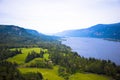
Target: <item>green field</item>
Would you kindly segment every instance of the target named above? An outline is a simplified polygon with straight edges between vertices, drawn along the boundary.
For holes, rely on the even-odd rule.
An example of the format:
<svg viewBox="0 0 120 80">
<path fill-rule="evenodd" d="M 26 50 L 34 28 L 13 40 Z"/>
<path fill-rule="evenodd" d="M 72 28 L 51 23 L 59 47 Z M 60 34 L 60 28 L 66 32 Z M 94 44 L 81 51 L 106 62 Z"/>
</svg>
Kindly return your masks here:
<svg viewBox="0 0 120 80">
<path fill-rule="evenodd" d="M 35 68 L 17 68 L 20 70 L 22 74 L 25 74 L 29 72 L 36 72 L 34 73 L 39 72 L 41 72 L 44 78 L 44 80 L 48 80 L 46 79 L 51 80 L 64 80 L 62 77 L 58 76 L 57 69 L 59 68 L 55 66 L 53 69 L 49 69 Z"/>
<path fill-rule="evenodd" d="M 30 61 L 31 62 L 25 63 L 21 66 L 24 67 L 25 67 L 35 63 L 38 61 L 42 61 L 44 59 L 40 58 L 36 58 Z"/>
<path fill-rule="evenodd" d="M 41 51 L 39 50 L 44 50 L 41 48 L 17 48 L 22 50 L 22 54 L 19 54 L 13 57 L 7 59 L 7 61 L 14 62 L 18 63 L 20 66 L 18 68 L 22 74 L 25 74 L 29 72 L 36 72 L 34 73 L 39 72 L 41 72 L 44 78 L 44 80 L 64 80 L 64 78 L 59 76 L 58 73 L 58 66 L 53 66 L 53 69 L 41 68 L 33 68 L 25 67 L 25 66 L 35 62 L 37 59 L 38 61 L 42 59 L 43 58 L 36 58 L 31 61 L 27 63 L 25 63 L 26 56 L 27 56 L 29 52 L 33 51 L 33 50 L 38 53 Z M 95 74 L 87 73 L 78 73 L 71 75 L 69 78 L 69 80 L 110 80 L 110 78 L 109 77 Z M 44 49 L 45 53 L 44 56 L 45 59 L 49 59 L 49 55 L 47 49 Z M 12 50 L 14 50 L 13 48 Z"/>
<path fill-rule="evenodd" d="M 45 80 L 47 79 L 50 80 L 63 80 L 65 79 L 59 76 L 58 75 L 57 71 L 58 67 L 56 66 L 55 65 L 54 69 L 44 69 L 38 68 L 40 69 L 36 68 L 19 68 L 19 70 L 20 70 L 22 74 L 26 74 L 28 72 L 36 72 L 34 73 L 38 72 L 41 72 Z M 77 73 L 75 74 L 70 76 L 69 80 L 110 80 L 110 78 L 102 75 L 100 75 L 89 73 L 85 74 L 87 73 Z"/>
<path fill-rule="evenodd" d="M 89 74 L 81 73 L 77 73 L 75 74 L 71 76 L 70 75 L 70 80 L 110 80 L 110 78 L 105 76 L 94 74 Z"/>
<path fill-rule="evenodd" d="M 29 52 L 33 51 L 33 50 L 38 53 L 41 52 L 39 51 L 43 49 L 39 48 L 18 48 L 22 50 L 22 54 L 19 54 L 11 58 L 6 59 L 11 62 L 15 62 L 19 64 L 24 64 L 25 62 L 26 56 L 27 56 Z M 14 50 L 13 48 L 12 50 Z"/>
</svg>

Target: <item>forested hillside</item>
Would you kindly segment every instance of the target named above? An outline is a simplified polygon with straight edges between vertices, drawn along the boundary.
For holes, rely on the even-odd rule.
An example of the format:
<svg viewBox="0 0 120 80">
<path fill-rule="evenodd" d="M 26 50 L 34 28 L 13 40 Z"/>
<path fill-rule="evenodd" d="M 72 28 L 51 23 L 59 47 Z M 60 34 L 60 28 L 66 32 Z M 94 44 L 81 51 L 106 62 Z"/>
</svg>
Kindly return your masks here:
<svg viewBox="0 0 120 80">
<path fill-rule="evenodd" d="M 29 46 L 37 46 L 37 45 L 42 43 L 43 42 L 53 42 L 57 40 L 59 38 L 55 36 L 51 36 L 45 35 L 34 30 L 26 29 L 16 26 L 12 25 L 0 25 L 0 46 L 3 47 L 1 46 L 8 47 L 14 47 Z"/>
<path fill-rule="evenodd" d="M 82 29 L 72 30 L 64 31 L 56 34 L 59 36 L 63 36 L 64 38 L 64 36 L 73 37 L 89 37 L 100 38 L 111 39 L 115 39 L 120 40 L 120 23 L 117 23 L 113 24 L 98 24 L 88 28 Z"/>
</svg>

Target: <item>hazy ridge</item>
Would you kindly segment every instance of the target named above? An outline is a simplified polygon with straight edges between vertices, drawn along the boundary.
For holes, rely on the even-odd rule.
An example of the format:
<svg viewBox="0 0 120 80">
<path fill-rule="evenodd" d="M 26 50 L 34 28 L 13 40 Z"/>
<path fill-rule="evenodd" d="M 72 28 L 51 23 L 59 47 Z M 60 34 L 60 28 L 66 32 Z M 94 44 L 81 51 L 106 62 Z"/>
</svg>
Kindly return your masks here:
<svg viewBox="0 0 120 80">
<path fill-rule="evenodd" d="M 72 30 L 68 30 L 55 34 L 59 36 L 76 37 L 89 37 L 98 38 L 113 39 L 120 40 L 120 23 L 116 23 L 112 24 L 99 24 L 92 26 L 88 28 L 82 29 Z"/>
</svg>

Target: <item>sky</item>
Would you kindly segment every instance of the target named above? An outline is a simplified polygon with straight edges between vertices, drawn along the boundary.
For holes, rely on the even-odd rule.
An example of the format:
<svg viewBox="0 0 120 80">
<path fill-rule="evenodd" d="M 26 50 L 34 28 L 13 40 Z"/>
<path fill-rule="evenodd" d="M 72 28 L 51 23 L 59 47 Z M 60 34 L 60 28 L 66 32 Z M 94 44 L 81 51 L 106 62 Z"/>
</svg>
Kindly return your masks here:
<svg viewBox="0 0 120 80">
<path fill-rule="evenodd" d="M 60 32 L 65 30 L 78 29 L 85 28 L 98 24 L 108 24 L 120 22 L 120 0 L 0 0 L 0 24 L 12 25 L 16 25 L 22 27 L 30 29 L 33 29 L 45 34 L 52 33 Z"/>
</svg>

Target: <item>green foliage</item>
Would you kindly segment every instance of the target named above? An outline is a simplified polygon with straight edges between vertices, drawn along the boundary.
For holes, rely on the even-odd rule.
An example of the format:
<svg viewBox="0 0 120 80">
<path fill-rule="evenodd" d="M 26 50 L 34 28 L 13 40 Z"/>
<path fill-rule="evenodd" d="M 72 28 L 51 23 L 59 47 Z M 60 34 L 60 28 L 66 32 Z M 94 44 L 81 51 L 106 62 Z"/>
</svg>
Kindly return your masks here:
<svg viewBox="0 0 120 80">
<path fill-rule="evenodd" d="M 42 68 L 46 68 L 53 69 L 53 65 L 52 61 L 40 58 L 36 58 L 34 59 L 28 63 L 24 65 L 27 67 L 31 67 Z"/>
<path fill-rule="evenodd" d="M 25 62 L 28 62 L 34 59 L 34 58 L 38 58 L 39 57 L 43 58 L 44 51 L 39 52 L 41 53 L 35 53 L 37 52 L 33 51 L 29 53 L 28 54 L 26 58 Z"/>
<path fill-rule="evenodd" d="M 54 65 L 58 65 L 64 68 L 64 70 L 62 73 L 61 69 L 62 68 L 58 69 L 58 73 L 60 77 L 61 75 L 65 80 L 69 79 L 69 75 L 76 74 L 74 73 L 81 72 L 88 72 L 93 73 L 102 74 L 106 75 L 111 76 L 116 79 L 120 78 L 119 77 L 119 73 L 120 74 L 117 70 L 118 66 L 117 67 L 114 62 L 113 64 L 109 59 L 108 61 L 104 60 L 99 60 L 94 58 L 90 58 L 88 59 L 80 56 L 75 52 L 71 52 L 71 49 L 68 47 L 64 45 L 56 43 L 57 44 L 51 44 L 45 47 L 48 49 L 34 48 L 18 48 L 18 50 L 21 49 L 22 54 L 19 54 L 8 59 L 6 60 L 13 62 L 17 62 L 18 64 L 22 64 L 20 65 L 26 67 L 47 68 L 52 69 Z M 28 62 L 25 63 L 25 60 L 28 59 Z M 13 51 L 16 49 L 11 49 L 11 51 Z M 20 61 L 22 62 L 19 63 L 19 61 Z M 36 58 L 41 58 L 39 59 Z"/>
<path fill-rule="evenodd" d="M 62 67 L 59 67 L 58 71 L 59 75 L 60 76 L 64 77 L 65 80 L 69 80 L 69 78 L 70 74 L 68 72 L 67 74 L 66 68 Z"/>
<path fill-rule="evenodd" d="M 22 73 L 22 74 L 26 74 L 30 72 L 30 73 L 32 72 L 36 73 L 37 71 L 42 73 L 44 77 L 46 78 L 44 79 L 48 79 L 52 80 L 53 77 L 49 77 L 53 75 L 54 75 L 55 79 L 57 79 L 57 78 L 61 80 L 61 79 L 58 75 L 62 77 L 66 80 L 70 79 L 70 75 L 73 75 L 78 72 L 89 72 L 101 74 L 104 74 L 109 75 L 107 74 L 108 72 L 107 69 L 101 68 L 100 66 L 104 66 L 104 67 L 108 65 L 109 63 L 109 67 L 108 70 L 110 71 L 109 73 L 112 73 L 113 73 L 116 65 L 109 61 L 105 61 L 97 60 L 93 58 L 87 59 L 83 57 L 81 57 L 75 52 L 68 51 L 70 50 L 69 47 L 67 47 L 65 48 L 67 49 L 62 51 L 62 48 L 66 47 L 63 44 L 63 46 L 58 44 L 55 46 L 55 45 L 51 48 L 46 49 L 36 48 L 18 48 L 18 50 L 21 49 L 22 54 L 19 54 L 11 58 L 10 58 L 6 60 L 10 61 L 14 62 L 15 61 L 19 64 L 19 60 L 21 59 L 23 64 L 17 66 L 24 67 L 32 67 L 30 68 L 24 68 L 24 71 L 23 68 L 21 68 L 19 68 L 21 72 L 21 69 L 22 69 Z M 36 58 L 36 57 L 27 63 L 24 63 L 25 60 L 28 54 L 28 53 L 32 52 L 33 50 L 35 54 L 40 54 L 41 50 L 42 51 L 44 52 L 43 57 Z M 114 73 L 115 78 L 119 78 L 118 74 Z M 55 68 L 53 64 L 57 65 L 61 65 L 59 66 L 61 67 Z M 105 70 L 107 71 L 103 73 L 100 73 L 100 71 L 97 69 L 101 69 L 101 72 L 102 72 Z M 11 51 L 17 50 L 15 49 L 11 49 Z M 91 66 L 91 65 L 95 65 L 96 66 Z M 47 71 L 47 75 L 45 75 L 43 74 L 46 74 Z M 57 48 L 61 48 L 59 49 L 55 49 Z M 58 45 L 60 46 L 58 47 L 57 45 Z M 114 65 L 113 66 L 113 67 L 110 66 Z M 46 72 L 44 71 L 45 69 L 46 71 Z M 92 72 L 93 70 L 95 72 Z M 50 73 L 53 72 L 53 74 Z M 15 60 L 14 61 L 13 61 L 11 60 Z M 92 71 L 91 70 L 92 68 Z M 33 71 L 34 70 L 36 71 Z M 116 70 L 115 71 L 116 73 Z M 110 75 L 111 77 L 111 74 Z"/>
<path fill-rule="evenodd" d="M 25 79 L 26 80 L 43 80 L 43 77 L 41 73 L 40 72 L 34 73 L 36 72 L 30 72 L 23 74 L 23 75 Z"/>
<path fill-rule="evenodd" d="M 41 52 L 39 51 L 43 49 L 41 48 L 19 48 L 17 49 L 21 49 L 22 53 L 23 54 L 19 54 L 11 58 L 8 58 L 7 61 L 19 63 L 17 64 L 24 64 L 25 62 L 25 60 L 29 52 L 34 51 L 37 53 Z M 10 50 L 15 50 L 15 48 L 14 48 Z"/>
<path fill-rule="evenodd" d="M 17 68 L 15 67 L 16 65 L 6 61 L 2 61 L 1 63 L 0 61 L 0 80 L 24 80 L 23 76 L 21 74 Z"/>
<path fill-rule="evenodd" d="M 21 54 L 22 53 L 21 50 L 16 49 L 13 51 L 12 51 L 8 49 L 0 49 L 0 60 L 2 60 L 6 59 L 10 57 L 12 57 L 18 54 Z"/>
<path fill-rule="evenodd" d="M 43 68 L 45 69 L 41 68 L 19 68 L 20 72 L 23 74 L 25 74 L 31 72 L 38 73 L 36 72 L 41 72 L 44 78 L 44 80 L 64 80 L 66 79 L 62 76 L 57 76 L 60 74 L 58 72 L 59 66 L 54 66 L 53 69 L 47 69 Z M 105 76 L 99 75 L 88 73 L 76 73 L 72 75 L 69 75 L 69 80 L 113 80 L 109 77 L 107 77 Z"/>
<path fill-rule="evenodd" d="M 12 25 L 0 25 L 0 48 L 3 48 L 1 47 L 6 48 L 4 47 L 8 48 L 12 48 L 25 47 L 37 47 L 37 46 L 42 44 L 42 46 L 44 42 L 56 42 L 58 38 L 59 37 L 53 36 L 48 36 L 38 32 L 34 30 L 26 29 L 16 26 Z"/>
<path fill-rule="evenodd" d="M 49 60 L 49 55 L 50 54 L 46 53 L 43 55 L 44 59 Z"/>
<path fill-rule="evenodd" d="M 56 66 L 54 66 L 53 69 L 41 68 L 18 68 L 22 74 L 25 74 L 31 72 L 38 73 L 36 72 L 41 72 L 44 78 L 44 80 L 64 80 L 62 77 L 58 76 L 58 72 L 56 71 L 58 71 L 58 67 Z"/>
<path fill-rule="evenodd" d="M 82 57 L 75 52 L 72 52 L 70 47 L 67 46 L 60 43 L 62 42 L 58 41 L 55 41 L 57 40 L 53 37 L 48 36 L 41 34 L 41 35 L 35 31 L 28 30 L 14 26 L 9 26 L 3 25 L 5 26 L 0 27 L 0 80 L 20 80 L 24 79 L 27 80 L 32 80 L 34 79 L 39 80 L 44 78 L 46 80 L 64 80 L 62 79 L 69 80 L 79 80 L 95 80 L 99 78 L 101 80 L 108 80 L 109 78 L 102 76 L 95 75 L 91 74 L 82 74 L 83 72 L 99 74 L 110 76 L 118 80 L 120 79 L 120 66 L 118 66 L 114 63 L 109 60 L 108 61 L 104 60 L 100 60 L 93 58 L 86 58 Z M 1 60 L 6 60 L 10 62 L 4 62 Z M 6 47 L 9 48 L 14 48 L 12 49 L 5 49 Z M 18 64 L 11 64 L 14 63 L 14 62 Z M 20 47 L 25 47 L 23 48 L 18 48 Z M 18 69 L 15 67 L 18 66 Z M 11 62 L 13 62 L 12 63 L 8 63 Z M 21 74 L 22 72 L 23 76 Z M 34 48 L 37 47 L 39 48 Z M 57 67 L 55 66 L 58 65 Z M 20 69 L 20 73 L 19 71 Z M 42 75 L 43 73 L 43 77 Z"/>
<path fill-rule="evenodd" d="M 104 60 L 99 60 L 94 58 L 90 58 L 88 59 L 80 56 L 75 52 L 67 51 L 67 50 L 71 50 L 70 49 L 66 49 L 66 51 L 67 52 L 63 51 L 62 51 L 61 47 L 59 50 L 55 48 L 54 49 L 53 53 L 51 49 L 50 58 L 52 60 L 54 64 L 59 65 L 65 68 L 66 72 L 66 73 L 71 74 L 73 74 L 79 72 L 88 72 L 93 73 L 102 74 L 114 77 L 120 73 L 117 73 L 117 69 L 116 64 L 112 62 L 109 60 L 108 61 Z M 63 47 L 63 45 L 60 46 Z M 68 52 L 70 53 L 67 53 Z"/>
<path fill-rule="evenodd" d="M 40 53 L 35 53 L 37 52 L 33 51 L 29 53 L 28 54 L 26 58 L 25 62 L 28 62 L 34 59 L 35 58 L 40 58 L 38 57 L 43 58 L 45 53 L 44 50 L 40 50 Z"/>
<path fill-rule="evenodd" d="M 0 80 L 43 80 L 43 77 L 41 73 L 39 72 L 36 73 L 32 72 L 24 74 L 21 74 L 19 70 L 16 68 L 16 64 L 14 62 L 14 64 L 6 61 L 2 61 L 1 63 L 0 61 Z"/>
</svg>

